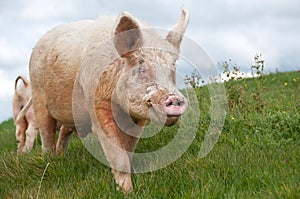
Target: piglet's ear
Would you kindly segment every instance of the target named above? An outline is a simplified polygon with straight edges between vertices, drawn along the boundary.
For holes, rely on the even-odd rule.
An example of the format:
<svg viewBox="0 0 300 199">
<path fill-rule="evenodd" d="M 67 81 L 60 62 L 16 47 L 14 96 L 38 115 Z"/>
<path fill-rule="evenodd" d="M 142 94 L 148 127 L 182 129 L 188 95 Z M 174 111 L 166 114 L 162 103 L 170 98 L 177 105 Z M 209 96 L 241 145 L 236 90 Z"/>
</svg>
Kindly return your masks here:
<svg viewBox="0 0 300 199">
<path fill-rule="evenodd" d="M 168 34 L 166 38 L 166 40 L 172 44 L 175 48 L 179 49 L 182 39 L 188 24 L 189 18 L 189 14 L 188 10 L 184 7 L 183 6 L 180 18 L 174 28 Z"/>
<path fill-rule="evenodd" d="M 138 23 L 129 13 L 123 12 L 118 18 L 114 33 L 115 35 L 114 40 L 114 44 L 119 55 L 123 57 L 126 57 L 127 52 L 133 51 L 141 47 L 142 47 L 142 34 L 140 30 L 140 26 Z"/>
</svg>

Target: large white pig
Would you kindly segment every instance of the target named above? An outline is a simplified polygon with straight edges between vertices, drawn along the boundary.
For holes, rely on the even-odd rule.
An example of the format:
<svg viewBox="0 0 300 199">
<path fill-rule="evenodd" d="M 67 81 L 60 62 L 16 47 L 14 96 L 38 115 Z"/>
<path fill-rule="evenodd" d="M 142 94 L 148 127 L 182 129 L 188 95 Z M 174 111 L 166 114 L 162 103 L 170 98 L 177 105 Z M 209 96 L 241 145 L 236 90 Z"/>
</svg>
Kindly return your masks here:
<svg viewBox="0 0 300 199">
<path fill-rule="evenodd" d="M 30 76 L 32 84 L 33 104 L 39 129 L 41 134 L 43 150 L 56 150 L 55 128 L 58 121 L 68 128 L 75 127 L 74 117 L 78 114 L 87 115 L 86 119 L 82 119 L 83 123 L 90 124 L 92 132 L 97 135 L 113 173 L 117 184 L 125 191 L 132 191 L 130 159 L 145 125 L 147 121 L 152 121 L 169 126 L 174 125 L 185 111 L 187 106 L 187 101 L 176 87 L 176 62 L 179 56 L 179 48 L 188 23 L 188 11 L 183 7 L 180 18 L 173 30 L 169 32 L 165 38 L 161 37 L 151 29 L 143 29 L 146 25 L 140 22 L 128 13 L 124 12 L 117 17 L 101 17 L 96 20 L 86 20 L 58 26 L 45 34 L 33 49 L 30 61 Z M 82 93 L 82 98 L 77 105 L 82 104 L 81 111 L 74 113 L 74 103 L 72 99 L 74 87 Z M 122 128 L 118 124 L 122 122 Z M 79 134 L 83 134 L 77 129 Z"/>
</svg>

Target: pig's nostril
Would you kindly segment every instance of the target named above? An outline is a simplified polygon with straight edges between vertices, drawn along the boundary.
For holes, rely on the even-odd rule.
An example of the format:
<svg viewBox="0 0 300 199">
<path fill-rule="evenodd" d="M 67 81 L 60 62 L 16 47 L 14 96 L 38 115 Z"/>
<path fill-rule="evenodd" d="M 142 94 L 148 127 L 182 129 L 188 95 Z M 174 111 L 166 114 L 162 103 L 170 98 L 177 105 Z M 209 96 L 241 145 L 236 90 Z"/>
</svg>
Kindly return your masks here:
<svg viewBox="0 0 300 199">
<path fill-rule="evenodd" d="M 175 106 L 181 106 L 185 103 L 184 100 L 185 99 L 180 99 L 176 97 L 172 97 L 168 99 L 165 104 L 166 107 Z"/>
<path fill-rule="evenodd" d="M 175 116 L 177 117 L 181 115 L 185 112 L 187 105 L 187 104 L 184 98 L 176 96 L 169 96 L 167 100 L 164 103 L 163 110 L 164 108 L 165 113 L 169 116 Z"/>
<path fill-rule="evenodd" d="M 178 105 L 181 106 L 185 103 L 184 99 L 182 99 L 178 101 Z"/>
<path fill-rule="evenodd" d="M 178 106 L 182 106 L 184 104 L 184 100 L 182 99 L 179 100 L 179 99 L 174 103 L 173 104 L 173 105 Z"/>
<path fill-rule="evenodd" d="M 168 106 L 172 106 L 173 104 L 173 102 L 172 101 L 168 101 L 170 102 L 166 103 L 167 108 Z"/>
</svg>

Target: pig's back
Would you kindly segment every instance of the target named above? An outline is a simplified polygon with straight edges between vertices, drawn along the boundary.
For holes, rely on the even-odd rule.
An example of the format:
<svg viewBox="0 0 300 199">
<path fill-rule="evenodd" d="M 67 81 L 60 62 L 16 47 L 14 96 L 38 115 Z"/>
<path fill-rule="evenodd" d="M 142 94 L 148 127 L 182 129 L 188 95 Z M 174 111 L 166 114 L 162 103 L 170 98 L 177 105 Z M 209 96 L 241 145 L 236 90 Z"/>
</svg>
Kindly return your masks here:
<svg viewBox="0 0 300 199">
<path fill-rule="evenodd" d="M 111 37 L 115 21 L 115 17 L 103 17 L 96 20 L 88 20 L 75 22 L 58 26 L 46 33 L 40 40 L 34 48 L 31 56 L 30 65 L 30 75 L 32 86 L 32 93 L 35 100 L 35 98 L 47 106 L 48 111 L 52 117 L 64 123 L 72 123 L 73 119 L 72 112 L 72 94 L 74 82 L 78 71 L 84 58 L 88 55 L 93 48 L 103 41 Z"/>
</svg>

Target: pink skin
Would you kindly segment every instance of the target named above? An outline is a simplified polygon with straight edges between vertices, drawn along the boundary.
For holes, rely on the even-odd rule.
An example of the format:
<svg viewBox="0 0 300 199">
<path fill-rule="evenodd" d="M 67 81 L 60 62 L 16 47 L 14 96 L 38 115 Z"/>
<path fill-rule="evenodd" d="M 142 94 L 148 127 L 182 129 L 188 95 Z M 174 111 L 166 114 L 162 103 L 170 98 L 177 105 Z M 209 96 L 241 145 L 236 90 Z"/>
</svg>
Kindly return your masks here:
<svg viewBox="0 0 300 199">
<path fill-rule="evenodd" d="M 185 112 L 187 107 L 187 103 L 185 99 L 184 98 L 180 98 L 177 96 L 172 95 L 170 96 L 169 96 L 167 100 L 166 100 L 161 104 L 153 104 L 149 101 L 153 107 L 155 112 L 159 114 L 164 115 L 167 117 L 179 117 Z"/>
<path fill-rule="evenodd" d="M 171 126 L 175 124 L 179 119 L 181 115 L 185 112 L 188 105 L 187 100 L 182 96 L 173 94 L 169 94 L 166 100 L 164 100 L 161 102 L 153 102 L 150 100 L 148 100 L 149 105 L 149 109 L 152 114 L 150 114 L 151 121 L 157 124 L 167 126 Z"/>
<path fill-rule="evenodd" d="M 179 116 L 183 114 L 186 111 L 187 105 L 186 101 L 182 98 L 181 100 L 179 97 L 175 96 L 171 95 L 173 96 L 169 96 L 167 100 L 164 102 L 163 103 L 163 109 L 167 115 L 168 116 Z"/>
<path fill-rule="evenodd" d="M 188 103 L 176 87 L 176 63 L 178 59 L 182 38 L 188 23 L 189 15 L 187 10 L 183 8 L 179 19 L 174 28 L 163 38 L 152 30 L 144 27 L 148 27 L 127 13 L 122 13 L 117 17 L 106 17 L 95 20 L 81 21 L 59 26 L 48 32 L 40 40 L 34 48 L 30 60 L 30 76 L 32 83 L 32 93 L 33 105 L 41 137 L 43 151 L 57 151 L 60 147 L 56 145 L 56 136 L 55 128 L 58 121 L 68 128 L 75 128 L 75 123 L 89 126 L 100 142 L 105 156 L 111 167 L 116 182 L 121 189 L 127 192 L 133 189 L 130 172 L 131 162 L 131 155 L 134 151 L 144 127 L 149 120 L 167 126 L 173 126 L 185 111 Z M 67 136 L 60 136 L 58 143 L 67 143 Z M 73 96 L 74 87 L 78 95 L 74 100 Z M 122 125 L 118 125 L 118 117 Z M 61 147 L 62 152 L 67 147 Z M 68 129 L 64 131 L 69 134 Z"/>
<path fill-rule="evenodd" d="M 30 108 L 25 112 L 23 116 L 19 116 L 26 105 L 31 96 L 31 90 L 30 83 L 26 78 L 21 75 L 16 78 L 15 83 L 15 91 L 13 97 L 13 114 L 14 122 L 16 126 L 16 138 L 18 145 L 17 151 L 18 153 L 29 152 L 32 148 L 38 132 L 37 126 L 36 126 L 34 113 L 32 108 Z M 20 79 L 21 80 L 20 83 L 18 83 Z"/>
<path fill-rule="evenodd" d="M 161 103 L 157 104 L 153 104 L 151 103 L 150 111 L 154 114 L 154 117 L 152 117 L 152 121 L 158 124 L 166 126 L 171 126 L 175 124 L 179 119 L 181 115 L 185 112 L 188 104 L 185 99 L 184 97 L 179 97 L 175 95 L 170 95 L 166 100 Z"/>
</svg>

